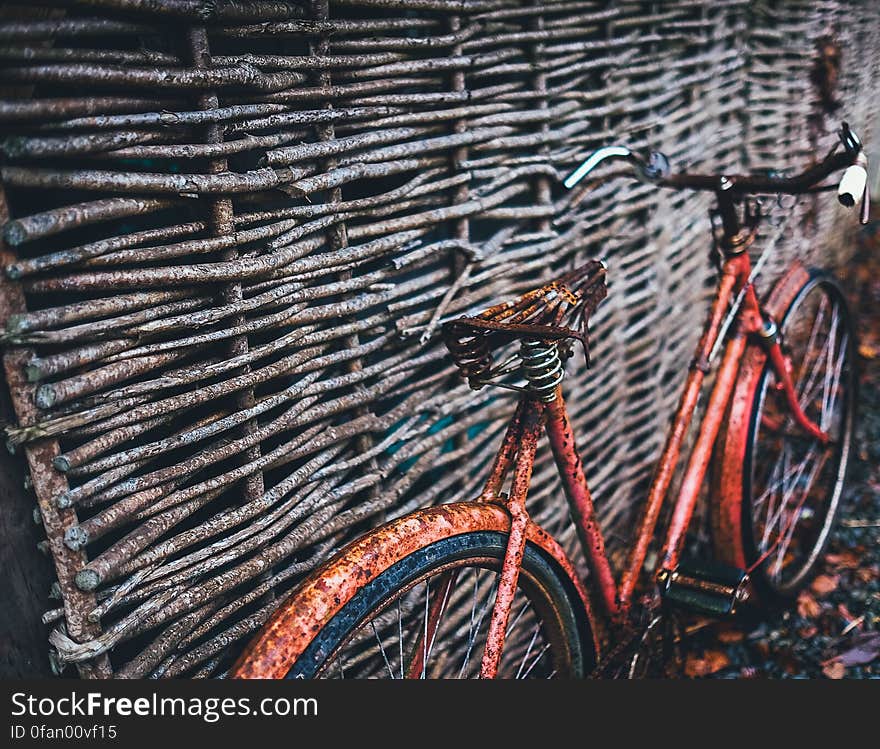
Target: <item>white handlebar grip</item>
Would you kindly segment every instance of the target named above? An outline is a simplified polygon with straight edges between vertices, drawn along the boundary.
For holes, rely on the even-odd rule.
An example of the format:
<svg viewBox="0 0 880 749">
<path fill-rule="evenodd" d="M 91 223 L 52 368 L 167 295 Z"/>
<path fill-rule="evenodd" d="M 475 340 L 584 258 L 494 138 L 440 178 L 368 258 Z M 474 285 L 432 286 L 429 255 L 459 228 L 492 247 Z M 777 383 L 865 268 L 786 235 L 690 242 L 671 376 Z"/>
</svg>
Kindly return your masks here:
<svg viewBox="0 0 880 749">
<path fill-rule="evenodd" d="M 863 198 L 868 176 L 865 167 L 860 164 L 854 164 L 847 168 L 844 173 L 840 182 L 838 192 L 838 199 L 841 204 L 847 207 L 852 207 Z"/>
</svg>

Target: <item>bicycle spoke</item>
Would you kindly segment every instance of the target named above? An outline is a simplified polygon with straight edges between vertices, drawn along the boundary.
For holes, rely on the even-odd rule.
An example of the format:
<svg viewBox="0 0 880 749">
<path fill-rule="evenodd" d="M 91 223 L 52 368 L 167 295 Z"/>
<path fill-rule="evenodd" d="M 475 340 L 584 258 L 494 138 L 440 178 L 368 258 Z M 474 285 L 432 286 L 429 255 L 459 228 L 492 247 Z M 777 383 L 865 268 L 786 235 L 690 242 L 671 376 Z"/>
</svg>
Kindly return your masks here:
<svg viewBox="0 0 880 749">
<path fill-rule="evenodd" d="M 540 626 L 539 624 L 534 627 L 532 635 L 527 648 L 515 677 L 517 679 L 519 679 L 534 645 L 540 630 Z"/>
<path fill-rule="evenodd" d="M 783 487 L 782 498 L 784 498 L 784 488 L 787 477 L 788 448 L 787 444 L 784 444 L 782 453 L 777 462 L 777 473 L 781 473 L 782 475 L 769 490 L 771 499 L 768 503 L 764 524 L 764 532 L 761 544 L 762 550 L 766 548 L 771 526 L 770 518 L 776 514 L 776 499 L 778 496 L 777 488 Z M 780 505 L 783 499 L 780 499 Z"/>
<path fill-rule="evenodd" d="M 505 634 L 505 640 L 510 637 L 511 632 L 513 631 L 516 625 L 530 607 L 530 602 L 526 601 L 513 621 L 509 624 Z"/>
<path fill-rule="evenodd" d="M 827 404 L 827 408 L 822 413 L 820 426 L 824 431 L 828 432 L 832 426 L 830 420 L 835 412 L 837 400 L 839 394 L 840 382 L 844 367 L 846 350 L 849 343 L 849 338 L 846 334 L 841 341 L 840 354 L 837 358 L 835 363 L 830 396 Z"/>
<path fill-rule="evenodd" d="M 425 658 L 427 666 L 427 661 L 430 657 L 437 637 L 437 633 L 439 632 L 448 601 L 449 601 L 452 585 L 448 583 L 444 586 L 445 588 L 443 598 L 441 602 L 437 620 L 434 624 L 434 629 L 432 633 Z"/>
<path fill-rule="evenodd" d="M 837 327 L 837 312 L 835 308 L 835 313 L 832 327 L 828 335 L 827 358 L 827 364 L 825 368 L 822 384 L 822 404 L 821 413 L 825 413 L 827 408 L 828 402 L 832 371 L 832 360 L 835 350 Z"/>
<path fill-rule="evenodd" d="M 787 528 L 780 528 L 781 539 L 777 549 L 776 558 L 775 570 L 772 574 L 778 576 L 782 570 L 782 565 L 791 543 L 802 508 L 803 502 L 793 509 Z M 803 493 L 805 499 L 808 494 L 809 488 L 812 484 L 819 469 L 820 465 L 820 461 L 816 460 L 813 467 L 807 489 Z"/>
<path fill-rule="evenodd" d="M 394 672 L 388 659 L 383 645 L 375 624 L 375 620 L 370 620 L 371 627 L 378 644 L 384 661 L 389 673 L 391 679 L 394 679 Z"/>
<path fill-rule="evenodd" d="M 523 674 L 520 678 L 524 679 L 528 677 L 531 672 L 540 661 L 549 649 L 549 644 L 545 644 L 545 645 L 538 654 L 533 660 L 531 664 L 528 668 Z"/>
<path fill-rule="evenodd" d="M 770 484 L 758 498 L 754 500 L 752 504 L 754 509 L 758 508 L 769 498 L 770 498 L 781 483 L 781 479 L 778 478 L 781 471 L 781 463 L 778 459 L 774 465 L 773 472 L 770 479 Z"/>
<path fill-rule="evenodd" d="M 425 587 L 424 623 L 422 639 L 423 653 L 422 667 L 419 679 L 426 679 L 426 675 L 428 663 L 428 623 L 430 604 L 430 583 L 426 580 Z"/>
<path fill-rule="evenodd" d="M 810 355 L 814 348 L 816 337 L 823 321 L 827 307 L 827 298 L 823 297 L 818 311 L 812 325 L 810 335 L 806 347 L 806 357 L 801 364 L 801 380 L 802 384 L 800 388 L 796 388 L 796 393 L 802 401 L 801 395 L 811 386 L 811 380 L 806 379 L 803 375 L 803 370 L 808 367 Z M 817 360 L 820 355 L 817 354 Z M 811 368 L 808 372 L 812 372 Z"/>
<path fill-rule="evenodd" d="M 832 326 L 825 338 L 825 342 L 819 352 L 816 356 L 813 364 L 809 371 L 809 380 L 803 389 L 802 394 L 799 398 L 799 403 L 802 409 L 806 410 L 815 395 L 817 388 L 824 384 L 824 378 L 828 371 L 827 366 L 831 353 L 834 349 L 834 341 L 836 337 L 836 330 L 838 322 L 838 317 L 835 309 L 835 314 L 832 320 Z M 825 364 L 824 373 L 820 377 L 819 371 L 822 366 L 824 360 Z"/>
<path fill-rule="evenodd" d="M 403 630 L 401 614 L 401 607 L 400 598 L 398 597 L 396 603 L 398 630 L 399 658 L 400 660 L 400 679 L 404 680 L 404 660 L 403 637 Z"/>
<path fill-rule="evenodd" d="M 769 547 L 769 534 L 777 524 L 782 517 L 786 509 L 793 494 L 793 490 L 797 485 L 807 465 L 815 454 L 814 448 L 811 448 L 804 460 L 798 463 L 794 469 L 787 470 L 782 483 L 782 497 L 778 507 L 772 517 L 768 516 L 766 520 L 766 525 L 764 537 L 762 543 L 762 551 Z"/>
<path fill-rule="evenodd" d="M 529 666 L 520 678 L 525 680 L 529 676 L 534 669 L 537 664 L 542 660 L 544 656 L 549 650 L 549 644 L 545 644 L 534 658 Z"/>
<path fill-rule="evenodd" d="M 458 678 L 461 678 L 468 664 L 474 644 L 481 628 L 482 622 L 487 612 L 490 608 L 490 604 L 494 602 L 494 594 L 490 594 L 482 608 L 476 622 L 476 628 L 472 630 L 466 649 L 464 662 L 461 667 Z M 496 586 L 492 585 L 493 593 Z"/>
</svg>

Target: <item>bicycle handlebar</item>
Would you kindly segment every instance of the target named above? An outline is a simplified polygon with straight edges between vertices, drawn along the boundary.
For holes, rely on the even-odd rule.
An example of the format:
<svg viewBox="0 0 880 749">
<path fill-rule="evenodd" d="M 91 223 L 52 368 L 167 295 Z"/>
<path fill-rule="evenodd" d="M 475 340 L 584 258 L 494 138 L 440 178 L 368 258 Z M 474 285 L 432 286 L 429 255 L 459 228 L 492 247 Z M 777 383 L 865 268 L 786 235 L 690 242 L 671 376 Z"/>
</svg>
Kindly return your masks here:
<svg viewBox="0 0 880 749">
<path fill-rule="evenodd" d="M 860 199 L 862 203 L 861 223 L 866 223 L 869 199 L 867 184 L 867 162 L 859 139 L 844 121 L 839 132 L 843 151 L 837 146 L 819 163 L 792 177 L 773 175 L 714 175 L 683 173 L 670 174 L 668 157 L 657 151 L 651 151 L 645 159 L 624 146 L 606 146 L 595 151 L 572 173 L 565 179 L 564 184 L 569 189 L 573 187 L 605 160 L 622 159 L 632 164 L 642 179 L 660 186 L 682 189 L 709 190 L 738 197 L 750 194 L 802 194 L 810 191 L 831 174 L 841 169 L 845 170 L 838 187 L 838 198 L 842 205 L 852 208 Z"/>
<path fill-rule="evenodd" d="M 841 204 L 847 207 L 853 207 L 860 196 L 866 206 L 869 201 L 867 181 L 868 177 L 867 171 L 868 163 L 865 154 L 860 152 L 856 158 L 856 162 L 846 169 L 840 181 L 838 189 L 838 199 Z"/>
</svg>

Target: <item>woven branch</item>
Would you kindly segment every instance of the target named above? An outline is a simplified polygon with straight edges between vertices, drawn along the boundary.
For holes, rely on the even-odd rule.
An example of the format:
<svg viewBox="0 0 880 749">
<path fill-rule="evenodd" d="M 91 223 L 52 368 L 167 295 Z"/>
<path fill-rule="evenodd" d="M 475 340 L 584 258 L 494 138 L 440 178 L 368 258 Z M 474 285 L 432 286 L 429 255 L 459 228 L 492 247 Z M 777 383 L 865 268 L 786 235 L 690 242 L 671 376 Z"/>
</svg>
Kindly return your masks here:
<svg viewBox="0 0 880 749">
<path fill-rule="evenodd" d="M 846 118 L 870 144 L 880 98 L 880 20 L 871 1 L 700 0 L 660 3 L 557 0 L 53 0 L 49 8 L 0 18 L 0 173 L 11 215 L 2 230 L 9 256 L 3 293 L 25 298 L 3 322 L 8 366 L 20 367 L 12 398 L 35 414 L 8 429 L 11 445 L 43 446 L 33 480 L 39 499 L 65 513 L 50 540 L 65 608 L 48 612 L 56 660 L 87 665 L 106 653 L 117 677 L 220 675 L 295 583 L 349 539 L 380 522 L 420 507 L 476 496 L 513 405 L 512 398 L 462 385 L 440 342 L 441 323 L 516 297 L 594 257 L 607 262 L 610 295 L 591 320 L 591 371 L 576 357 L 569 361 L 569 409 L 612 552 L 625 541 L 679 389 L 714 269 L 709 254 L 709 197 L 667 192 L 618 178 L 565 194 L 558 180 L 593 147 L 615 142 L 667 152 L 676 166 L 710 171 L 800 167 L 826 149 L 838 119 Z M 838 217 L 831 200 L 821 196 L 772 210 L 792 220 L 759 282 L 762 289 L 795 251 L 817 262 L 836 262 L 826 242 Z M 546 451 L 539 451 L 529 502 L 536 518 L 554 532 L 565 525 L 560 487 Z M 816 83 L 816 42 L 831 37 L 839 42 L 844 59 L 834 95 Z M 73 577 L 92 597 L 71 594 Z"/>
</svg>

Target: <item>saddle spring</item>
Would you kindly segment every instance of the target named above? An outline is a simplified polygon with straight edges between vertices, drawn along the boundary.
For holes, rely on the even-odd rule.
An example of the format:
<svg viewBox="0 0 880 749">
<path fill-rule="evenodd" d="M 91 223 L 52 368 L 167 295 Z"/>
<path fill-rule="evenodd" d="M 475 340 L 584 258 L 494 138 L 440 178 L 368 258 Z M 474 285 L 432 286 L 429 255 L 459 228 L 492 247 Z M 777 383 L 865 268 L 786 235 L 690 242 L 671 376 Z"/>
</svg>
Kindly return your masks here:
<svg viewBox="0 0 880 749">
<path fill-rule="evenodd" d="M 559 351 L 559 346 L 555 343 L 532 339 L 523 339 L 521 343 L 519 352 L 522 363 L 523 373 L 529 385 L 529 389 L 538 400 L 545 403 L 550 403 L 555 399 L 557 386 L 561 383 L 564 375 L 563 366 Z"/>
<path fill-rule="evenodd" d="M 489 374 L 494 362 L 488 339 L 485 335 L 470 334 L 462 337 L 449 336 L 445 341 L 455 364 L 472 389 L 478 390 L 485 384 L 484 380 Z"/>
</svg>

